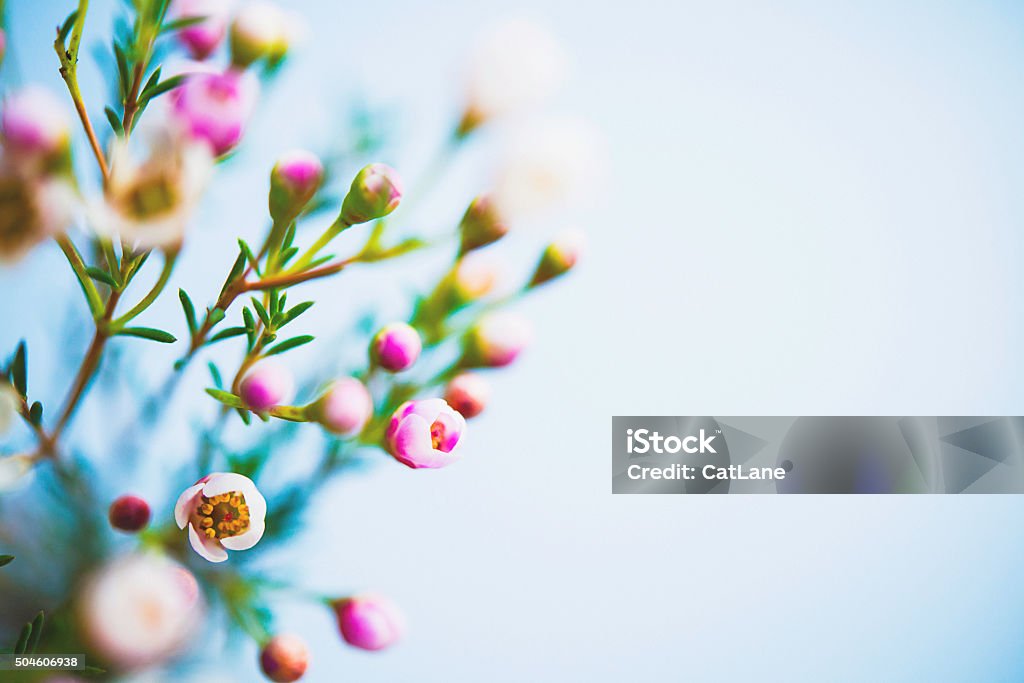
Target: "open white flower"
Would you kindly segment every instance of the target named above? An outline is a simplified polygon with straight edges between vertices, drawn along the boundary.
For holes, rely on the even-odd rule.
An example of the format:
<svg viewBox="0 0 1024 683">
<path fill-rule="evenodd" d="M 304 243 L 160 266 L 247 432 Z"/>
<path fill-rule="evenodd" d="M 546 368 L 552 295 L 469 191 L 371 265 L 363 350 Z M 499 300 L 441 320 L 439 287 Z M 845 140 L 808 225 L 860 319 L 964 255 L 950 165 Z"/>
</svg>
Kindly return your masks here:
<svg viewBox="0 0 1024 683">
<path fill-rule="evenodd" d="M 187 569 L 163 556 L 151 554 L 140 554 L 119 558 L 101 568 L 87 580 L 82 590 L 78 610 L 84 632 L 91 645 L 106 659 L 122 668 L 138 668 L 162 662 L 176 654 L 198 631 L 196 627 L 203 612 L 203 603 L 196 579 Z"/>
<path fill-rule="evenodd" d="M 606 178 L 608 163 L 604 140 L 595 127 L 585 120 L 567 117 L 547 120 L 526 128 L 510 140 L 504 163 L 499 172 L 493 197 L 500 215 L 509 220 L 515 220 L 566 204 L 584 200 L 596 194 Z"/>
<path fill-rule="evenodd" d="M 118 234 L 123 239 L 145 249 L 178 247 L 184 238 L 187 227 L 197 207 L 213 167 L 213 159 L 205 145 L 189 140 L 169 129 L 152 132 L 148 157 L 142 162 L 132 154 L 125 142 L 116 140 L 111 157 L 110 174 L 103 202 L 94 208 L 93 221 L 99 231 Z"/>
<path fill-rule="evenodd" d="M 175 520 L 180 529 L 188 528 L 189 540 L 194 550 L 202 557 L 212 562 L 224 562 L 228 557 L 226 550 L 241 551 L 253 547 L 261 538 L 265 529 L 266 501 L 250 478 L 234 473 L 213 473 L 200 480 L 181 494 L 175 506 Z"/>
<path fill-rule="evenodd" d="M 541 102 L 562 84 L 568 71 L 568 59 L 560 44 L 545 28 L 529 21 L 518 19 L 503 22 L 482 35 L 470 59 L 470 68 L 467 86 L 467 104 L 460 130 L 465 133 L 492 119 Z"/>
</svg>

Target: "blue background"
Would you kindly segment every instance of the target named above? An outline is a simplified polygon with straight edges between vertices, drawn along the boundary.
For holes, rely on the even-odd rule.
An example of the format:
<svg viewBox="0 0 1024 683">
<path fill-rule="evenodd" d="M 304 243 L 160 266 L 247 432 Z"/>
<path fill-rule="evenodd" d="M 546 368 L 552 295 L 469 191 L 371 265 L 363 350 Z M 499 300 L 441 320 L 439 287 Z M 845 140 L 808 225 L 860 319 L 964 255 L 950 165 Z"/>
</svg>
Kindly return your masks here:
<svg viewBox="0 0 1024 683">
<path fill-rule="evenodd" d="M 223 278 L 237 233 L 256 237 L 262 229 L 267 168 L 289 146 L 325 147 L 339 132 L 335 111 L 352 95 L 395 109 L 401 142 L 386 160 L 415 176 L 459 109 L 461 61 L 477 30 L 501 16 L 526 14 L 546 22 L 566 43 L 574 58 L 574 77 L 553 108 L 585 115 L 604 128 L 614 175 L 592 210 L 572 218 L 588 230 L 591 248 L 577 275 L 524 307 L 539 327 L 538 342 L 512 371 L 495 378 L 496 396 L 487 415 L 472 423 L 464 462 L 439 472 L 412 472 L 390 462 L 330 487 L 308 532 L 282 562 L 324 590 L 376 588 L 403 604 L 413 626 L 404 644 L 384 654 L 368 654 L 341 645 L 327 613 L 297 604 L 282 611 L 279 625 L 312 643 L 311 680 L 451 681 L 596 680 L 934 681 L 1019 680 L 1024 673 L 1021 502 L 1019 497 L 612 497 L 608 472 L 611 414 L 1020 414 L 1024 329 L 1020 307 L 1024 164 L 1024 8 L 1012 2 L 634 2 L 424 3 L 395 0 L 387 3 L 294 2 L 307 24 L 306 40 L 269 90 L 241 155 L 225 166 L 174 284 L 212 295 Z M 0 329 L 3 349 L 27 333 L 41 389 L 57 397 L 68 378 L 46 376 L 63 351 L 45 344 L 64 328 L 84 336 L 81 306 L 56 250 L 44 250 L 0 277 L 4 314 L 19 316 L 18 329 Z M 14 1 L 9 7 L 18 71 L 62 94 L 51 45 L 53 28 L 72 3 Z M 484 133 L 456 162 L 451 180 L 414 215 L 431 226 L 455 221 L 504 129 Z M 392 275 L 355 274 L 311 293 L 337 303 L 339 319 L 350 320 L 379 300 L 390 314 L 403 315 L 397 294 L 411 289 Z M 158 349 L 145 357 L 144 382 L 154 387 L 175 353 Z M 82 66 L 94 120 L 101 120 L 99 72 Z M 540 232 L 515 237 L 508 252 L 526 259 L 546 235 Z M 107 26 L 113 3 L 95 3 L 89 28 Z M 168 496 L 154 475 L 133 482 L 151 497 Z M 205 406 L 195 371 L 192 404 L 180 407 L 181 419 Z M 171 296 L 147 317 L 176 320 Z M 296 351 L 296 361 L 315 366 L 327 351 Z M 252 671 L 255 649 L 246 644 L 238 658 Z M 239 671 L 212 653 L 211 671 Z M 337 350 L 357 358 L 362 339 Z"/>
</svg>

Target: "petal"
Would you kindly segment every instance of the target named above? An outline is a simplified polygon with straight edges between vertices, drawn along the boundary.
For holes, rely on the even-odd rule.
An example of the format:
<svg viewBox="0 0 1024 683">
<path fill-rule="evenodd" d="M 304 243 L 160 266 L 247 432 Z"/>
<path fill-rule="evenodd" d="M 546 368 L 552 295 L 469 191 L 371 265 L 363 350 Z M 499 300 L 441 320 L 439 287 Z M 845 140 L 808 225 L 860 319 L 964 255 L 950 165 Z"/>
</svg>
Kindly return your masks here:
<svg viewBox="0 0 1024 683">
<path fill-rule="evenodd" d="M 420 415 L 412 414 L 402 420 L 394 436 L 394 456 L 411 467 L 418 467 L 415 463 L 429 454 L 432 449 L 432 444 L 430 434 L 430 424 Z"/>
<path fill-rule="evenodd" d="M 434 422 L 442 411 L 449 408 L 447 404 L 442 398 L 434 398 L 415 401 L 413 406 L 412 413 L 423 417 L 429 425 Z"/>
<path fill-rule="evenodd" d="M 247 488 L 241 489 L 248 507 L 252 526 L 258 523 L 262 525 L 265 519 L 267 508 L 266 500 L 258 490 L 255 485 L 250 483 Z"/>
<path fill-rule="evenodd" d="M 218 542 L 211 539 L 206 539 L 200 536 L 193 525 L 189 524 L 189 538 L 192 548 L 203 558 L 211 562 L 217 563 L 222 562 L 228 559 L 227 552 L 222 548 Z"/>
<path fill-rule="evenodd" d="M 249 478 L 239 474 L 238 473 L 217 473 L 212 475 L 204 487 L 203 492 L 208 498 L 219 494 L 237 491 L 244 493 L 255 489 L 255 484 Z"/>
<path fill-rule="evenodd" d="M 184 529 L 187 523 L 196 499 L 199 495 L 204 485 L 200 482 L 186 489 L 179 497 L 175 505 L 174 511 L 175 521 L 180 529 Z"/>
<path fill-rule="evenodd" d="M 258 522 L 254 518 L 250 523 L 250 527 L 247 531 L 240 535 L 223 539 L 220 542 L 223 547 L 235 551 L 239 551 L 246 550 L 256 545 L 263 535 L 265 530 L 265 524 L 261 518 Z"/>
</svg>

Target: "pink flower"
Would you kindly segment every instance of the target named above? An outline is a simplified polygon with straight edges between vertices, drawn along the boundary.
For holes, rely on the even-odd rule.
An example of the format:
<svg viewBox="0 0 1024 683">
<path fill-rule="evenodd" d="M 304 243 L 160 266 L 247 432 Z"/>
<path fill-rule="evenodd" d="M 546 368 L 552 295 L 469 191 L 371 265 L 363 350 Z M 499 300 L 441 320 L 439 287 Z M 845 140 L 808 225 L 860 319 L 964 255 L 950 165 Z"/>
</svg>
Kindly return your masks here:
<svg viewBox="0 0 1024 683">
<path fill-rule="evenodd" d="M 261 651 L 260 656 L 261 669 L 268 679 L 277 683 L 289 683 L 299 680 L 304 674 L 308 665 L 308 650 L 304 642 L 296 636 L 288 635 L 277 635 L 270 639 Z"/>
<path fill-rule="evenodd" d="M 177 18 L 182 19 L 198 17 L 204 17 L 204 21 L 182 28 L 177 34 L 179 40 L 186 48 L 194 59 L 201 60 L 205 59 L 215 50 L 225 37 L 228 24 L 230 4 L 229 0 L 176 0 L 174 7 Z"/>
<path fill-rule="evenodd" d="M 469 367 L 502 367 L 512 363 L 532 340 L 532 328 L 528 320 L 516 313 L 508 312 L 499 312 L 486 315 L 471 328 L 464 341 L 463 364 Z"/>
<path fill-rule="evenodd" d="M 184 84 L 172 92 L 172 112 L 175 118 L 192 138 L 207 143 L 213 154 L 219 157 L 229 152 L 240 142 L 255 100 L 257 86 L 253 80 L 244 73 L 229 70 L 222 73 L 196 73 L 189 76 Z"/>
<path fill-rule="evenodd" d="M 122 531 L 131 532 L 137 532 L 146 527 L 150 519 L 151 512 L 148 503 L 142 498 L 131 495 L 125 495 L 116 499 L 109 508 L 109 519 L 111 526 Z"/>
<path fill-rule="evenodd" d="M 462 456 L 455 451 L 466 429 L 466 422 L 462 415 L 451 408 L 444 399 L 436 398 L 406 402 L 395 411 L 385 434 L 385 441 L 388 451 L 399 461 L 411 468 L 441 468 L 453 463 Z"/>
<path fill-rule="evenodd" d="M 55 175 L 41 175 L 23 166 L 2 160 L 0 164 L 0 246 L 0 264 L 19 259 L 38 243 L 65 231 L 74 222 L 80 206 L 80 201 L 73 186 L 63 177 Z"/>
<path fill-rule="evenodd" d="M 362 649 L 374 651 L 388 647 L 401 638 L 405 631 L 405 617 L 389 599 L 373 594 L 364 594 L 338 600 L 333 605 L 342 636 L 349 644 Z"/>
<path fill-rule="evenodd" d="M 463 373 L 450 380 L 446 390 L 445 399 L 451 407 L 466 418 L 470 419 L 480 414 L 485 408 L 490 397 L 491 389 L 487 381 L 479 375 L 474 373 Z"/>
<path fill-rule="evenodd" d="M 48 91 L 37 87 L 28 87 L 9 96 L 4 103 L 0 124 L 5 151 L 20 160 L 33 161 L 52 158 L 66 152 L 70 144 L 70 126 L 65 107 Z"/>
<path fill-rule="evenodd" d="M 371 344 L 370 351 L 371 358 L 375 364 L 391 372 L 398 372 L 409 368 L 416 362 L 422 350 L 422 343 L 419 333 L 411 326 L 402 322 L 395 322 L 384 326 L 375 336 Z"/>
<path fill-rule="evenodd" d="M 398 207 L 403 191 L 403 184 L 397 172 L 386 164 L 374 163 L 363 168 L 353 180 L 349 192 L 344 199 L 341 214 L 342 220 L 350 225 L 364 223 L 388 215 Z"/>
<path fill-rule="evenodd" d="M 289 401 L 293 397 L 295 388 L 293 374 L 283 365 L 273 360 L 264 360 L 255 365 L 245 376 L 240 385 L 240 396 L 244 403 L 252 410 L 258 412 L 263 412 Z"/>
<path fill-rule="evenodd" d="M 250 478 L 234 473 L 213 473 L 201 479 L 182 493 L 175 506 L 175 521 L 180 529 L 188 528 L 190 544 L 199 555 L 211 562 L 224 562 L 228 557 L 226 550 L 241 551 L 253 547 L 261 538 L 265 529 L 266 501 Z"/>
<path fill-rule="evenodd" d="M 315 404 L 314 411 L 317 421 L 333 433 L 346 436 L 359 433 L 373 414 L 374 408 L 372 399 L 364 384 L 355 378 L 345 377 L 334 382 L 323 397 Z"/>
<path fill-rule="evenodd" d="M 311 199 L 319 188 L 324 178 L 324 171 L 322 163 L 313 153 L 303 150 L 293 150 L 280 157 L 271 172 L 271 186 L 269 198 L 270 214 L 276 223 L 291 222 Z"/>
</svg>

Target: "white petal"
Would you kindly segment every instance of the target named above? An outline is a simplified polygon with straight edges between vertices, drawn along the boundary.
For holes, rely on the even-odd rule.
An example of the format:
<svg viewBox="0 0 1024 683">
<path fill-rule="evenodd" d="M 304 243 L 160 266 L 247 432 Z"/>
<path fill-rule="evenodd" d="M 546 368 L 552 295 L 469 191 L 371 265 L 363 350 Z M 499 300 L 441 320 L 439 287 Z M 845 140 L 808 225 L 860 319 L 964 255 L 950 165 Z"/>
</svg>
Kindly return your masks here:
<svg viewBox="0 0 1024 683">
<path fill-rule="evenodd" d="M 237 491 L 244 494 L 255 489 L 255 484 L 249 478 L 239 474 L 238 473 L 217 473 L 212 475 L 203 488 L 203 492 L 207 497 L 211 497 L 225 493 Z"/>
<path fill-rule="evenodd" d="M 255 486 L 250 481 L 250 486 L 242 491 L 248 508 L 252 525 L 258 522 L 261 526 L 265 519 L 267 508 L 267 504 L 265 499 Z"/>
<path fill-rule="evenodd" d="M 189 539 L 193 549 L 202 557 L 211 562 L 217 563 L 222 562 L 228 559 L 228 554 L 216 541 L 212 541 L 200 536 L 193 525 L 189 524 Z"/>
<path fill-rule="evenodd" d="M 265 525 L 262 519 L 257 522 L 253 519 L 250 524 L 250 528 L 244 533 L 237 536 L 226 538 L 220 541 L 221 545 L 227 549 L 237 551 L 246 550 L 256 545 L 263 535 L 265 530 Z"/>
<path fill-rule="evenodd" d="M 184 529 L 187 523 L 196 499 L 205 484 L 197 483 L 184 491 L 179 497 L 175 505 L 174 514 L 176 523 L 180 529 Z"/>
</svg>

